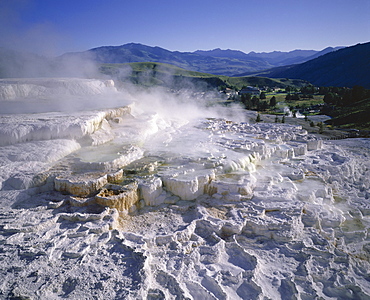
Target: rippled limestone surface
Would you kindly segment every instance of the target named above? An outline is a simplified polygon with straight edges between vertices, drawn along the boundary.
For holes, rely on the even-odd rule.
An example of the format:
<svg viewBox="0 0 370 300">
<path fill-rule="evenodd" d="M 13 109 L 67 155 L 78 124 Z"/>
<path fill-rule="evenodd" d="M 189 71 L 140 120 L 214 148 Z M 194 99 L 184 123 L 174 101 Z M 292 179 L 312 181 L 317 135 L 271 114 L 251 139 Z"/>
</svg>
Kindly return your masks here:
<svg viewBox="0 0 370 300">
<path fill-rule="evenodd" d="M 2 180 L 0 220 L 0 298 L 9 299 L 298 299 L 370 299 L 369 189 L 370 168 L 369 157 L 370 141 L 366 139 L 352 139 L 337 141 L 319 141 L 299 127 L 280 124 L 251 124 L 218 118 L 196 120 L 186 124 L 163 119 L 155 114 L 127 114 L 121 111 L 111 115 L 99 113 L 101 120 L 85 115 L 80 118 L 85 125 L 91 122 L 98 125 L 81 137 L 68 137 L 41 142 L 37 140 L 2 146 Z M 49 162 L 38 163 L 37 155 L 48 156 L 46 148 L 53 154 Z M 22 175 L 16 172 L 23 163 Z M 109 142 L 103 132 L 110 134 Z M 70 115 L 65 122 L 71 123 Z"/>
</svg>

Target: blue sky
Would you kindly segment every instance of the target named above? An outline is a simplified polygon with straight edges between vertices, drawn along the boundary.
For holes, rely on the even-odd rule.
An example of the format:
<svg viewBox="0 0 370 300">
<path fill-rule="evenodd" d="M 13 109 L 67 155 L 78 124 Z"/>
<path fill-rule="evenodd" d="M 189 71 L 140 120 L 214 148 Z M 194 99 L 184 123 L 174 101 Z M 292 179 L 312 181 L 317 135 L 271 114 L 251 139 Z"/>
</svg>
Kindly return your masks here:
<svg viewBox="0 0 370 300">
<path fill-rule="evenodd" d="M 81 51 L 105 45 L 120 45 L 132 42 L 140 43 L 151 46 L 157 46 L 170 50 L 186 51 L 207 50 L 216 48 L 240 50 L 246 52 L 290 51 L 296 49 L 309 49 L 320 50 L 328 46 L 347 46 L 370 41 L 370 0 L 223 0 L 59 0 L 0 0 L 0 46 L 26 50 L 47 55 L 58 55 L 66 52 Z"/>
</svg>

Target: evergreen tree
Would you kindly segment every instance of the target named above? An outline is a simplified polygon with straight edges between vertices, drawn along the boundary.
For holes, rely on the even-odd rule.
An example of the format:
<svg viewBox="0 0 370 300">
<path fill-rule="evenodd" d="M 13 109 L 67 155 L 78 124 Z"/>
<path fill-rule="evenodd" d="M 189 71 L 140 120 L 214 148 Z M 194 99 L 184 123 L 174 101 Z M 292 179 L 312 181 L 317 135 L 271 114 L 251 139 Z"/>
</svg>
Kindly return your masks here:
<svg viewBox="0 0 370 300">
<path fill-rule="evenodd" d="M 328 104 L 335 104 L 334 101 L 335 97 L 334 93 L 330 92 L 326 94 L 325 95 L 323 101 Z"/>
<path fill-rule="evenodd" d="M 249 94 L 242 94 L 241 97 L 241 101 L 246 109 L 252 109 L 251 95 Z"/>
<path fill-rule="evenodd" d="M 276 98 L 274 95 L 270 100 L 269 106 L 271 107 L 275 107 L 277 103 Z"/>
<path fill-rule="evenodd" d="M 295 93 L 291 95 L 290 100 L 300 100 L 299 94 Z"/>
<path fill-rule="evenodd" d="M 316 125 L 319 127 L 319 133 L 322 134 L 324 130 L 324 126 L 322 122 L 320 122 Z"/>
<path fill-rule="evenodd" d="M 267 110 L 269 106 L 267 102 L 265 101 L 260 101 L 257 105 L 257 110 L 260 111 L 265 111 Z"/>
<path fill-rule="evenodd" d="M 312 95 L 313 94 L 316 92 L 316 88 L 313 85 L 309 84 L 311 85 L 307 85 L 303 87 L 300 89 L 301 93 L 306 94 Z"/>
<path fill-rule="evenodd" d="M 253 96 L 252 99 L 251 98 L 253 108 L 257 108 L 259 104 L 260 100 L 257 98 L 259 97 Z"/>
</svg>

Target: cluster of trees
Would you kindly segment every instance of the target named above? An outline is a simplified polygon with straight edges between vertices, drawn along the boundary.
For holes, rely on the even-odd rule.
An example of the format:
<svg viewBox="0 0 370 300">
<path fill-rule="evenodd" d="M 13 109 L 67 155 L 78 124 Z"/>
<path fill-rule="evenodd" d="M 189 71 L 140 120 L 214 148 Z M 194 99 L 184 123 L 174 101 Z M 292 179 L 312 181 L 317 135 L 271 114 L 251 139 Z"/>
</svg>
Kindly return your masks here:
<svg viewBox="0 0 370 300">
<path fill-rule="evenodd" d="M 307 85 L 298 89 L 294 87 L 287 86 L 285 90 L 288 94 L 286 95 L 285 100 L 288 101 L 290 100 L 295 101 L 303 99 L 313 99 L 313 95 L 318 93 L 318 88 L 312 85 Z"/>
<path fill-rule="evenodd" d="M 370 91 L 361 86 L 356 85 L 352 88 L 342 87 L 316 87 L 312 85 L 307 85 L 299 90 L 292 88 L 287 87 L 286 92 L 288 93 L 285 98 L 286 101 L 293 100 L 298 100 L 306 98 L 313 98 L 314 94 L 324 95 L 324 100 L 325 104 L 333 106 L 349 106 L 357 102 L 370 98 Z"/>
<path fill-rule="evenodd" d="M 328 113 L 328 111 L 332 110 L 336 107 L 350 106 L 358 102 L 366 99 L 370 99 L 370 90 L 369 90 L 357 85 L 352 88 L 340 87 L 316 87 L 312 85 L 307 85 L 299 89 L 294 87 L 287 86 L 286 89 L 287 94 L 285 98 L 286 101 L 295 101 L 303 99 L 312 99 L 314 95 L 324 95 L 324 99 L 325 106 L 315 105 L 319 107 L 314 109 L 323 109 L 323 113 Z M 275 108 L 277 102 L 275 96 L 266 101 L 266 95 L 263 91 L 259 96 L 248 94 L 243 94 L 235 98 L 241 101 L 246 109 L 253 110 L 264 111 Z M 290 109 L 299 109 L 303 111 L 307 109 L 306 104 L 301 107 L 299 105 Z"/>
<path fill-rule="evenodd" d="M 253 110 L 264 111 L 270 108 L 274 108 L 277 103 L 276 98 L 274 95 L 269 101 L 265 101 L 266 97 L 265 93 L 262 92 L 259 97 L 255 96 L 256 95 L 252 96 L 251 94 L 244 94 L 240 95 L 240 100 L 243 104 L 245 108 L 249 110 Z"/>
<path fill-rule="evenodd" d="M 319 93 L 325 95 L 324 100 L 325 104 L 329 105 L 342 106 L 349 106 L 357 102 L 361 101 L 365 99 L 370 98 L 370 91 L 361 86 L 356 85 L 352 88 L 334 87 L 319 87 Z"/>
<path fill-rule="evenodd" d="M 300 100 L 300 95 L 296 93 L 292 94 L 287 94 L 285 98 L 286 101 L 293 100 Z"/>
</svg>

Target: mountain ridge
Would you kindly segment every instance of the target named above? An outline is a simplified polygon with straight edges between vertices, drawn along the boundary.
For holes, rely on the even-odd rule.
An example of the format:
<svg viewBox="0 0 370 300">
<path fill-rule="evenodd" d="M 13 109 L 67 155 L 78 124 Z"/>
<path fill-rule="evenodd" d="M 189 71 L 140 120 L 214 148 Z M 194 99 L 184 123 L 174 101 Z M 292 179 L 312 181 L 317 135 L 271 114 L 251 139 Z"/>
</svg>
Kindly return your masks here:
<svg viewBox="0 0 370 300">
<path fill-rule="evenodd" d="M 314 55 L 318 55 L 322 51 L 310 50 L 295 50 L 288 52 L 275 52 L 259 54 L 255 52 L 251 55 L 238 50 L 233 50 L 229 49 L 225 50 L 218 48 L 211 50 L 197 50 L 193 52 L 188 52 L 172 51 L 156 46 L 149 46 L 138 43 L 130 43 L 117 46 L 103 46 L 90 49 L 83 52 L 79 52 L 67 53 L 61 56 L 76 56 L 89 57 L 100 63 L 120 63 L 143 62 L 158 62 L 170 64 L 193 71 L 208 73 L 216 75 L 236 76 L 246 72 L 254 72 L 272 68 L 278 66 L 303 62 Z M 278 53 L 278 57 L 274 57 Z"/>
<path fill-rule="evenodd" d="M 199 50 L 192 52 L 171 51 L 157 46 L 154 47 L 136 43 L 131 43 L 119 46 L 104 46 L 93 48 L 87 51 L 66 53 L 53 59 L 24 53 L 19 53 L 0 48 L 0 77 L 38 77 L 53 76 L 91 76 L 98 65 L 107 64 L 117 64 L 139 62 L 153 62 L 170 64 L 187 70 L 216 75 L 233 77 L 252 76 L 258 76 L 274 78 L 287 78 L 304 80 L 318 86 L 340 86 L 351 87 L 355 85 L 360 85 L 366 88 L 370 88 L 370 42 L 347 47 L 328 47 L 320 51 L 312 50 L 295 50 L 288 52 L 277 51 L 266 53 L 251 52 L 247 54 L 241 51 L 228 49 Z M 307 61 L 301 63 L 302 59 Z"/>
<path fill-rule="evenodd" d="M 370 68 L 370 42 L 351 46 L 327 53 L 303 63 L 279 68 L 275 68 L 257 73 L 249 73 L 248 75 L 269 77 L 272 78 L 292 78 L 306 80 L 317 86 L 341 86 L 352 87 L 355 85 L 360 85 L 366 88 L 370 88 L 370 75 L 368 71 Z"/>
</svg>

